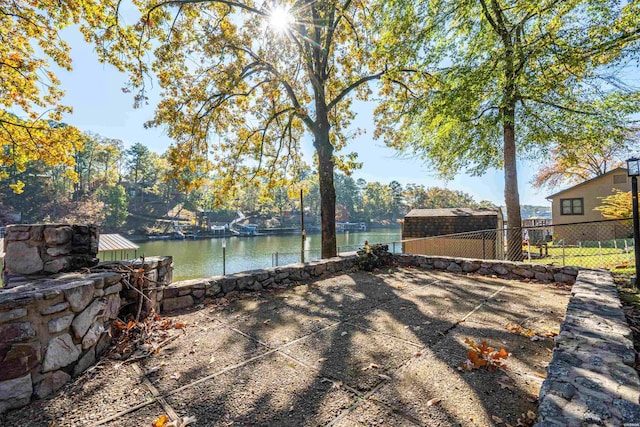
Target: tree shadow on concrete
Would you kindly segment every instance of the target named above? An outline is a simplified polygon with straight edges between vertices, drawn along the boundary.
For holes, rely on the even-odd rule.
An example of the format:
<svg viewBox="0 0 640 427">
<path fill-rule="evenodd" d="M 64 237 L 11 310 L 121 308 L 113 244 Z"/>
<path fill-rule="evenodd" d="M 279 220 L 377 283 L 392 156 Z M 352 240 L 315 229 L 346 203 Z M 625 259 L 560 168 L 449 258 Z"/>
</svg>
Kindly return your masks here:
<svg viewBox="0 0 640 427">
<path fill-rule="evenodd" d="M 436 315 L 425 314 L 425 310 L 415 301 L 405 298 L 415 291 L 399 289 L 396 283 L 389 283 L 384 275 L 349 274 L 350 284 L 342 289 L 333 285 L 316 287 L 312 283 L 303 297 L 291 301 L 269 314 L 270 324 L 297 323 L 301 328 L 300 334 L 291 337 L 292 342 L 279 344 L 277 339 L 266 339 L 264 320 L 243 325 L 242 332 L 275 349 L 294 364 L 300 363 L 302 375 L 297 371 L 289 372 L 285 362 L 282 375 L 301 375 L 307 379 L 311 373 L 312 383 L 305 382 L 302 389 L 295 387 L 287 394 L 291 397 L 287 408 L 279 409 L 272 404 L 277 395 L 267 389 L 255 399 L 251 411 L 245 412 L 235 422 L 241 423 L 254 419 L 260 425 L 290 425 L 313 425 L 325 423 L 329 412 L 338 415 L 349 405 L 375 404 L 382 407 L 388 415 L 399 414 L 408 422 L 433 425 L 472 424 L 494 415 L 513 423 L 521 412 L 535 408 L 535 398 L 527 387 L 523 387 L 509 377 L 510 373 L 478 371 L 459 373 L 455 366 L 466 357 L 467 348 L 460 339 L 454 339 L 454 333 L 488 341 L 494 345 L 506 342 L 519 348 L 529 344 L 528 337 L 513 336 L 501 324 L 490 327 L 482 324 L 460 323 L 454 318 L 444 320 Z M 474 279 L 467 279 L 470 286 L 462 287 L 441 283 L 447 290 L 449 298 L 457 300 L 460 311 L 471 311 L 481 303 L 491 302 L 488 292 L 479 292 L 472 287 Z M 434 380 L 441 380 L 440 387 L 427 383 L 414 382 L 412 387 L 422 389 L 421 398 L 413 402 L 402 398 L 407 393 L 406 384 L 393 378 L 399 368 L 406 371 L 437 371 L 431 374 Z M 418 324 L 438 326 L 438 335 L 414 331 L 412 339 L 397 337 L 365 315 L 374 311 L 380 312 L 402 327 L 413 328 Z M 447 381 L 460 382 L 454 396 L 462 402 L 426 406 L 428 401 L 441 395 Z M 187 409 L 204 414 L 211 405 L 229 407 L 223 396 L 213 402 L 192 397 Z M 304 319 L 321 317 L 331 323 L 315 331 L 304 330 Z M 507 307 L 491 307 L 492 315 L 509 319 L 512 314 Z M 344 394 L 338 401 L 342 404 L 332 404 L 330 394 L 336 387 L 352 397 L 345 400 Z M 367 331 L 378 331 L 373 335 L 385 338 L 368 347 L 365 339 Z M 518 363 L 532 370 L 540 369 L 524 356 Z M 473 399 L 473 404 L 462 411 L 455 410 L 465 400 Z M 459 418 L 466 415 L 481 410 L 474 421 Z M 505 282 L 477 281 L 498 288 Z M 239 380 L 236 386 L 246 386 L 248 382 Z M 506 376 L 503 388 L 497 380 Z M 322 303 L 322 312 L 313 308 Z M 438 378 L 438 369 L 447 371 Z M 434 282 L 421 287 L 439 286 Z M 215 388 L 216 377 L 209 384 Z M 227 415 L 234 412 L 232 404 Z"/>
<path fill-rule="evenodd" d="M 416 269 L 395 269 L 389 272 L 342 274 L 281 291 L 268 292 L 232 303 L 229 307 L 220 310 L 211 305 L 190 314 L 171 314 L 176 319 L 200 313 L 203 320 L 187 327 L 187 334 L 167 348 L 168 359 L 153 357 L 140 364 L 146 371 L 160 365 L 149 378 L 180 416 L 197 416 L 197 425 L 276 425 L 281 426 L 330 425 L 484 425 L 492 422 L 492 414 L 514 425 L 520 413 L 536 409 L 536 396 L 531 391 L 543 380 L 527 375 L 541 370 L 540 361 L 551 357 L 549 342 L 531 342 L 529 338 L 508 333 L 503 323 L 526 320 L 527 313 L 514 314 L 509 303 L 527 307 L 526 293 L 520 289 L 509 294 L 508 282 L 481 278 L 431 273 Z M 496 346 L 507 346 L 516 369 L 508 372 L 479 370 L 460 372 L 456 368 L 466 357 L 465 337 Z M 97 393 L 109 384 L 92 384 Z M 545 302 L 531 297 L 539 310 Z M 20 419 L 19 409 L 11 415 L 10 420 Z M 530 358 L 532 350 L 542 353 Z M 505 285 L 501 293 L 491 296 Z M 474 309 L 475 313 L 462 321 Z"/>
</svg>

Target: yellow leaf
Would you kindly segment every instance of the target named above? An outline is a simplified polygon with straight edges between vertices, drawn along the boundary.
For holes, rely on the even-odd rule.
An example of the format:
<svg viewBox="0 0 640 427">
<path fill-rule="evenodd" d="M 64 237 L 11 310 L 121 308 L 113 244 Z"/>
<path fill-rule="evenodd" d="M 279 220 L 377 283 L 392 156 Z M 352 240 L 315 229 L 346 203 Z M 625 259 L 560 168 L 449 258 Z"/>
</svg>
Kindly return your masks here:
<svg viewBox="0 0 640 427">
<path fill-rule="evenodd" d="M 166 424 L 168 420 L 168 417 L 165 415 L 163 415 L 157 419 L 152 425 L 154 427 L 164 427 Z"/>
</svg>

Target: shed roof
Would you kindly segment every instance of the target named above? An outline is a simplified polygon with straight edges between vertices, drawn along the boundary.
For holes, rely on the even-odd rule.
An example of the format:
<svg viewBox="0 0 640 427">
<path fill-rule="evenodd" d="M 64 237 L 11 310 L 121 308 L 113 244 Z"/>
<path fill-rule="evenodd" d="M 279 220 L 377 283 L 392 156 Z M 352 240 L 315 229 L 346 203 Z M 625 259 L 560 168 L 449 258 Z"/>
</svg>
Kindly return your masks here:
<svg viewBox="0 0 640 427">
<path fill-rule="evenodd" d="M 134 250 L 139 248 L 139 246 L 122 236 L 118 234 L 101 234 L 99 237 L 99 245 L 98 252 L 104 252 L 126 250 Z"/>
<path fill-rule="evenodd" d="M 592 182 L 600 179 L 606 176 L 608 176 L 617 172 L 622 172 L 627 173 L 627 169 L 622 167 L 618 167 L 603 174 L 582 182 L 553 194 L 546 196 L 546 199 L 549 200 L 554 198 L 568 191 L 582 186 Z"/>
<path fill-rule="evenodd" d="M 413 209 L 404 217 L 450 217 L 463 216 L 467 217 L 472 216 L 499 216 L 499 210 L 487 208 L 482 209 L 466 208 L 442 208 L 438 209 Z"/>
</svg>

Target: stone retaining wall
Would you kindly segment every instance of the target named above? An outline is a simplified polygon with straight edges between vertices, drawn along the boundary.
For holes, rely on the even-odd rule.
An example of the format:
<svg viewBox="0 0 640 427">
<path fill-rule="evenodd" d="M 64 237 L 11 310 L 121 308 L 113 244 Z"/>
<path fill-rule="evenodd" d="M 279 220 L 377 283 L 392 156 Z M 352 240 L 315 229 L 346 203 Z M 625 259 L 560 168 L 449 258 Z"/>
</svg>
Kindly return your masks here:
<svg viewBox="0 0 640 427">
<path fill-rule="evenodd" d="M 60 274 L 41 279 L 20 278 L 7 289 L 0 289 L 0 412 L 26 405 L 33 398 L 42 398 L 59 389 L 62 385 L 94 364 L 97 358 L 111 345 L 111 323 L 128 304 L 135 306 L 141 295 L 127 287 L 126 283 L 136 282 L 136 286 L 143 288 L 167 285 L 171 279 L 171 257 L 147 258 L 142 266 L 141 261 L 125 263 L 121 267 L 126 273 L 106 271 L 86 274 L 74 273 Z M 151 291 L 146 293 L 156 301 L 158 293 Z M 117 267 L 111 263 L 107 268 Z"/>
<path fill-rule="evenodd" d="M 463 258 L 440 257 L 405 254 L 393 255 L 400 265 L 421 267 L 425 269 L 446 271 L 454 273 L 471 273 L 518 280 L 533 279 L 544 282 L 574 283 L 579 270 L 577 267 L 558 267 L 549 265 L 493 260 L 486 260 Z"/>
<path fill-rule="evenodd" d="M 175 282 L 163 289 L 163 296 L 160 310 L 165 312 L 190 307 L 201 303 L 207 298 L 223 296 L 232 292 L 250 292 L 277 287 L 284 287 L 293 286 L 298 282 L 318 278 L 326 275 L 351 269 L 355 266 L 357 259 L 355 253 L 344 256 L 301 264 L 292 264 L 287 266 L 248 271 L 229 275 Z"/>
<path fill-rule="evenodd" d="M 166 312 L 189 307 L 202 303 L 206 298 L 219 297 L 231 292 L 258 291 L 272 287 L 291 286 L 297 282 L 321 277 L 353 268 L 357 262 L 357 255 L 350 253 L 334 258 L 306 263 L 243 272 L 229 275 L 175 282 L 164 288 L 160 311 Z M 577 267 L 559 267 L 502 261 L 439 257 L 400 254 L 394 255 L 394 259 L 399 265 L 446 271 L 456 273 L 471 273 L 494 276 L 510 279 L 534 279 L 547 282 L 552 281 L 567 283 L 573 283 L 578 273 Z"/>
<path fill-rule="evenodd" d="M 626 321 L 612 276 L 607 271 L 581 270 L 573 287 L 565 318 L 561 326 L 551 362 L 547 369 L 547 376 L 540 391 L 539 422 L 536 426 L 571 426 L 592 425 L 625 426 L 640 425 L 640 380 L 637 372 L 633 367 L 636 357 L 633 345 L 632 333 Z"/>
</svg>

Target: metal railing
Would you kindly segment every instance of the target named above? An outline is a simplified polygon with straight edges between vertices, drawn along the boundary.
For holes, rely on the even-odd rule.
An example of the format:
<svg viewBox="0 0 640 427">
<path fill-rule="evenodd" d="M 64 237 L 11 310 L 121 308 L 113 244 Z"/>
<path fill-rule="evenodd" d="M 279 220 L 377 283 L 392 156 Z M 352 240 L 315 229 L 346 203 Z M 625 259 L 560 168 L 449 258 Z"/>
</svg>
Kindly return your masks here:
<svg viewBox="0 0 640 427">
<path fill-rule="evenodd" d="M 635 267 L 632 219 L 622 219 L 540 226 L 523 227 L 514 229 L 486 230 L 388 242 L 369 242 L 389 245 L 389 252 L 438 256 L 520 261 L 524 262 L 593 268 L 603 268 L 624 273 L 634 273 Z M 277 252 L 272 255 L 272 266 L 276 266 L 300 262 L 301 252 Z M 320 259 L 321 255 L 319 249 L 305 250 L 305 260 L 310 261 Z M 357 251 L 363 245 L 338 246 L 338 253 Z M 507 245 L 509 235 L 516 236 L 518 244 Z"/>
</svg>

